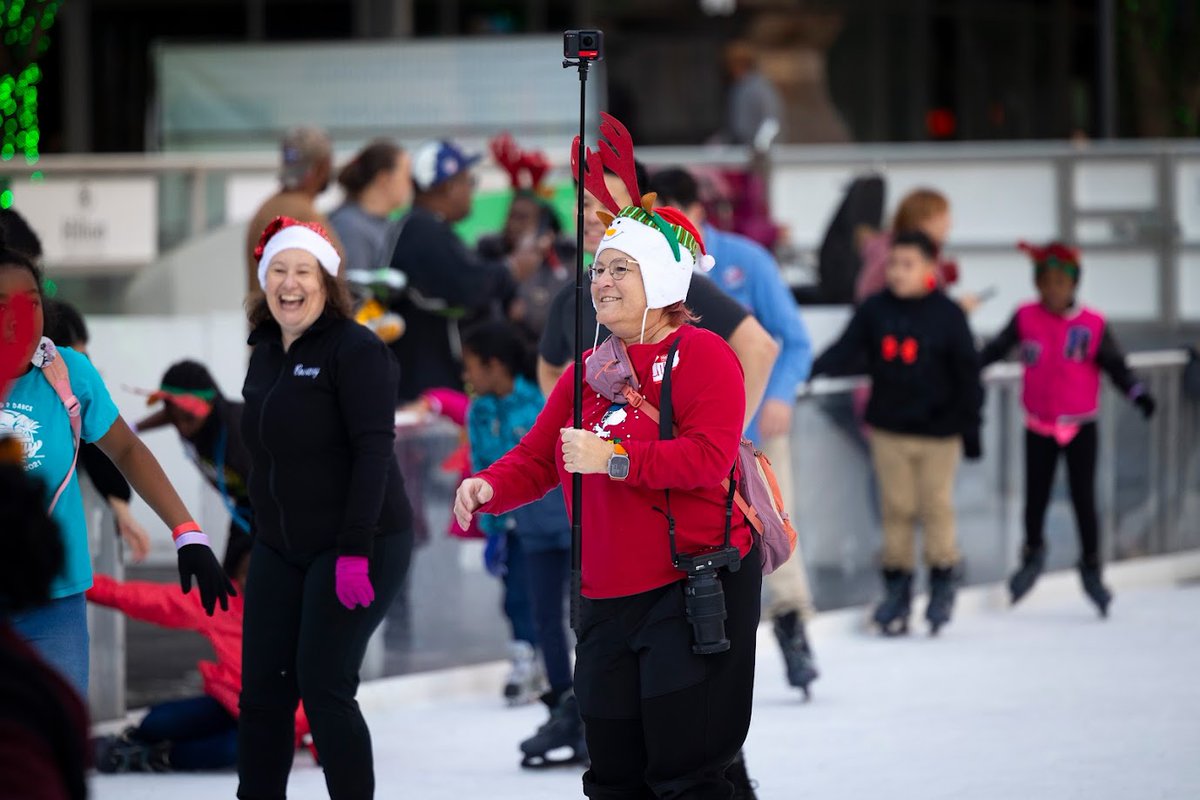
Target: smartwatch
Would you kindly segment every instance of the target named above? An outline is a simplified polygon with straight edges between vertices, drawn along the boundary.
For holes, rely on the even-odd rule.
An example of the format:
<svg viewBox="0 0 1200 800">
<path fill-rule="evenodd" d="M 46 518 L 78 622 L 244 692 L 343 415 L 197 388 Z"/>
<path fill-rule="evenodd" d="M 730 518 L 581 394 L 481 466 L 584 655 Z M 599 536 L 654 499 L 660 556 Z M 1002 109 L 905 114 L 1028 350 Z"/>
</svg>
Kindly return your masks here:
<svg viewBox="0 0 1200 800">
<path fill-rule="evenodd" d="M 623 480 L 628 477 L 630 469 L 630 460 L 627 452 L 619 442 L 614 442 L 614 452 L 610 455 L 607 465 L 607 473 L 610 478 L 616 480 Z"/>
</svg>

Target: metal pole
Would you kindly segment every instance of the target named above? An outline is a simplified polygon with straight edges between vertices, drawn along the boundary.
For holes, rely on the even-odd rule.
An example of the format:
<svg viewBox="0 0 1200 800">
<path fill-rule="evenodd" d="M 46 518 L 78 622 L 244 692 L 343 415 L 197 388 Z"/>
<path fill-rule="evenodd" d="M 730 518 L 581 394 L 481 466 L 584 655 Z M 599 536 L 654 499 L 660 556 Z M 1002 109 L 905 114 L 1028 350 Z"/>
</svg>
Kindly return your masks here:
<svg viewBox="0 0 1200 800">
<path fill-rule="evenodd" d="M 580 173 L 577 177 L 576 258 L 574 369 L 574 409 L 573 424 L 576 429 L 582 429 L 583 363 L 582 359 L 584 298 L 585 288 L 583 277 L 584 239 L 584 192 L 586 109 L 586 83 L 589 63 L 587 59 L 580 58 L 577 63 L 580 81 L 580 116 L 577 158 Z M 572 476 L 572 533 L 570 618 L 572 630 L 578 633 L 580 629 L 580 602 L 582 583 L 582 519 L 583 493 L 582 474 L 575 472 Z M 570 62 L 564 62 L 564 66 L 572 66 Z"/>
<path fill-rule="evenodd" d="M 1099 111 L 1100 139 L 1116 139 L 1116 83 L 1115 0 L 1099 0 L 1098 17 L 1098 47 Z"/>
</svg>

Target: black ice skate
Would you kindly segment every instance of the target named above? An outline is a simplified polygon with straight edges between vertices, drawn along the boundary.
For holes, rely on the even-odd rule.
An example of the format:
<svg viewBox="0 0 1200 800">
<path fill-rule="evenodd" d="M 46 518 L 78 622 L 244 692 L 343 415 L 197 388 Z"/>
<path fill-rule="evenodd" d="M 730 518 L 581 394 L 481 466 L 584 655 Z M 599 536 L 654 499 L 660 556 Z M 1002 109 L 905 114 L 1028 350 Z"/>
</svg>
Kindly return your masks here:
<svg viewBox="0 0 1200 800">
<path fill-rule="evenodd" d="M 734 791 L 732 796 L 733 800 L 757 800 L 757 796 L 754 790 L 757 786 L 757 782 L 751 780 L 748 775 L 743 752 L 739 751 L 734 760 L 726 770 L 725 777 L 733 786 Z"/>
<path fill-rule="evenodd" d="M 929 581 L 930 585 L 929 599 L 926 611 L 926 618 L 930 625 L 932 635 L 937 635 L 941 627 L 950 621 L 957 589 L 960 579 L 958 568 L 953 566 L 945 568 L 931 568 Z"/>
<path fill-rule="evenodd" d="M 885 589 L 885 597 L 875 610 L 873 618 L 883 634 L 890 636 L 906 634 L 908 630 L 908 619 L 911 609 L 911 597 L 912 573 L 907 571 L 886 569 L 882 573 Z"/>
<path fill-rule="evenodd" d="M 109 774 L 129 772 L 167 772 L 171 770 L 169 759 L 169 743 L 148 744 L 137 740 L 130 735 L 134 729 L 130 728 L 120 735 L 111 735 L 97 738 L 92 740 L 95 767 L 99 772 Z"/>
<path fill-rule="evenodd" d="M 1044 547 L 1032 548 L 1027 547 L 1023 548 L 1021 566 L 1010 578 L 1009 585 L 1011 601 L 1014 605 L 1024 597 L 1035 585 L 1045 565 L 1046 553 Z"/>
<path fill-rule="evenodd" d="M 819 675 L 806 635 L 805 627 L 797 612 L 793 611 L 777 616 L 774 621 L 774 633 L 779 643 L 784 660 L 787 678 L 790 685 L 801 690 L 807 700 L 810 696 L 809 686 Z"/>
<path fill-rule="evenodd" d="M 568 691 L 557 701 L 548 694 L 541 699 L 552 709 L 550 719 L 540 727 L 535 734 L 520 745 L 523 755 L 521 767 L 536 769 L 578 764 L 587 767 L 590 763 L 577 701 L 572 691 Z M 570 749 L 570 754 L 552 758 L 552 751 Z"/>
<path fill-rule="evenodd" d="M 1102 618 L 1108 618 L 1108 608 L 1112 599 L 1112 595 L 1109 589 L 1102 583 L 1100 563 L 1092 563 L 1080 562 L 1079 567 L 1080 576 L 1084 591 L 1096 606 Z"/>
</svg>

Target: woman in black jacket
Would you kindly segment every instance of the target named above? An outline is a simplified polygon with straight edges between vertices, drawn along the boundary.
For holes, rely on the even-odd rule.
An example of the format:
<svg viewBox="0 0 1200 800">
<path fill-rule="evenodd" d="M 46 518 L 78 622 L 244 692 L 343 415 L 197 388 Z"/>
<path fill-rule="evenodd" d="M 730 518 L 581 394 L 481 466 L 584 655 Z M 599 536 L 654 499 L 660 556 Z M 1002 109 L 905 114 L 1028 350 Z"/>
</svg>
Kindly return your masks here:
<svg viewBox="0 0 1200 800">
<path fill-rule="evenodd" d="M 321 226 L 279 216 L 266 227 L 257 250 L 261 294 L 250 301 L 252 355 L 244 388 L 243 437 L 251 453 L 250 496 L 255 515 L 256 535 L 245 602 L 242 687 L 238 762 L 240 798 L 283 798 L 293 757 L 293 719 L 298 700 L 303 699 L 331 798 L 371 798 L 375 790 L 370 735 L 355 700 L 361 664 L 370 635 L 381 622 L 407 571 L 412 544 L 411 513 L 393 451 L 397 365 L 389 349 L 371 331 L 352 320 L 345 285 L 336 278 L 340 259 Z"/>
</svg>

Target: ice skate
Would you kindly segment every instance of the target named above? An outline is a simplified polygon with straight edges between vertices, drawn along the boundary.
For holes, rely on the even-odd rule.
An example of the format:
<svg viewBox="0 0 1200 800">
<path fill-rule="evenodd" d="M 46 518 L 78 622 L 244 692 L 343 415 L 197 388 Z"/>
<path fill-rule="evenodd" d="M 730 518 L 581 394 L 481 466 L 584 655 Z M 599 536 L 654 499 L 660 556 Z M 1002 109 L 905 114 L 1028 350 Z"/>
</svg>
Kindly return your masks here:
<svg viewBox="0 0 1200 800">
<path fill-rule="evenodd" d="M 546 689 L 544 673 L 535 649 L 529 642 L 518 640 L 509 643 L 509 656 L 512 666 L 504 687 L 503 694 L 508 706 L 524 705 L 536 701 Z"/>
<path fill-rule="evenodd" d="M 169 743 L 150 744 L 136 740 L 131 734 L 134 729 L 130 728 L 121 734 L 99 737 L 92 740 L 94 763 L 99 772 L 107 774 L 130 772 L 167 772 L 171 769 L 169 761 Z"/>
<path fill-rule="evenodd" d="M 1014 605 L 1024 597 L 1034 586 L 1044 568 L 1046 555 L 1044 547 L 1033 549 L 1025 547 L 1022 553 L 1022 563 L 1020 567 L 1012 576 L 1009 581 L 1011 601 Z"/>
<path fill-rule="evenodd" d="M 807 700 L 810 696 L 809 685 L 819 677 L 811 649 L 808 642 L 804 625 L 797 612 L 793 611 L 776 617 L 774 621 L 774 632 L 779 643 L 784 660 L 787 679 L 790 685 L 801 690 Z"/>
<path fill-rule="evenodd" d="M 1096 606 L 1102 618 L 1108 618 L 1108 609 L 1112 599 L 1112 594 L 1102 581 L 1100 565 L 1097 563 L 1089 564 L 1082 561 L 1079 565 L 1080 576 L 1084 591 Z"/>
<path fill-rule="evenodd" d="M 901 635 L 908 633 L 908 619 L 911 609 L 912 572 L 890 569 L 885 569 L 882 573 L 885 589 L 885 598 L 875 609 L 873 617 L 882 634 L 890 636 Z"/>
<path fill-rule="evenodd" d="M 757 800 L 757 796 L 754 790 L 757 788 L 757 782 L 751 780 L 748 775 L 743 752 L 739 751 L 735 759 L 725 771 L 725 778 L 733 784 L 734 791 L 732 796 L 733 800 Z"/>
<path fill-rule="evenodd" d="M 930 625 L 931 635 L 937 635 L 940 629 L 951 619 L 957 588 L 960 581 L 959 571 L 956 566 L 942 568 L 931 568 L 930 573 L 930 584 L 929 599 L 926 611 L 926 619 Z"/>
<path fill-rule="evenodd" d="M 521 767 L 535 769 L 571 765 L 589 766 L 590 761 L 584 736 L 583 724 L 576 699 L 572 691 L 568 690 L 557 700 L 549 693 L 542 698 L 550 709 L 550 719 L 540 727 L 534 735 L 519 745 L 523 755 Z M 569 753 L 555 754 L 555 751 L 569 750 Z"/>
</svg>

